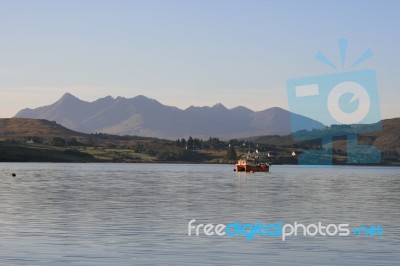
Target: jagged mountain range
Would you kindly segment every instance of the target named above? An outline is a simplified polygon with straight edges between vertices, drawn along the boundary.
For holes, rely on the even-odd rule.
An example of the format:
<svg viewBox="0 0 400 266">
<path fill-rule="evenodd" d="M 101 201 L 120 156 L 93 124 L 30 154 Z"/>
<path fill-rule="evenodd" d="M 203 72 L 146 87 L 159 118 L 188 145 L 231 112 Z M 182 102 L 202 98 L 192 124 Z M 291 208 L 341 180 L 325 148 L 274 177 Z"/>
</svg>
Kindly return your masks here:
<svg viewBox="0 0 400 266">
<path fill-rule="evenodd" d="M 241 138 L 260 135 L 283 135 L 291 132 L 290 119 L 295 119 L 298 126 L 295 130 L 319 128 L 325 126 L 319 122 L 303 116 L 295 114 L 278 107 L 269 108 L 262 111 L 254 111 L 242 106 L 229 109 L 220 103 L 210 107 L 198 107 L 192 106 L 183 110 L 176 107 L 164 105 L 157 101 L 141 95 L 133 98 L 113 97 L 109 96 L 90 102 L 81 100 L 67 92 L 56 102 L 50 105 L 32 109 L 23 109 L 14 116 L 18 118 L 24 118 L 45 119 L 56 122 L 70 129 L 81 132 L 90 133 L 98 132 L 121 135 L 135 135 L 171 139 L 191 136 L 205 138 L 210 136 L 224 139 L 235 138 Z"/>
</svg>

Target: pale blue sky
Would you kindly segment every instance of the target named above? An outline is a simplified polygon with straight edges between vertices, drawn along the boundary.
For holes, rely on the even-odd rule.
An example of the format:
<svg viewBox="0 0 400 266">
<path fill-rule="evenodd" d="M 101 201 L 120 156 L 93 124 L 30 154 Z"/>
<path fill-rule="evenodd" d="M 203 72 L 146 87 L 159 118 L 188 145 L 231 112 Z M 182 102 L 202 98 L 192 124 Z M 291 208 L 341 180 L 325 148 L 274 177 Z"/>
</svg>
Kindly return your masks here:
<svg viewBox="0 0 400 266">
<path fill-rule="evenodd" d="M 313 59 L 319 49 L 336 63 L 340 62 L 337 39 L 348 38 L 348 62 L 353 61 L 369 47 L 373 52 L 373 57 L 353 70 L 372 68 L 377 71 L 378 85 L 383 118 L 400 117 L 398 85 L 400 81 L 399 65 L 400 61 L 400 18 L 400 1 L 394 1 L 250 1 L 223 0 L 141 1 L 60 1 L 17 1 L 0 1 L 0 117 L 10 117 L 23 107 L 36 107 L 52 103 L 68 91 L 82 99 L 90 101 L 109 95 L 131 97 L 141 94 L 156 99 L 165 104 L 186 108 L 191 105 L 202 106 L 222 102 L 228 107 L 243 105 L 255 110 L 262 110 L 276 105 L 287 109 L 286 80 L 295 77 L 310 76 L 338 72 Z"/>
</svg>

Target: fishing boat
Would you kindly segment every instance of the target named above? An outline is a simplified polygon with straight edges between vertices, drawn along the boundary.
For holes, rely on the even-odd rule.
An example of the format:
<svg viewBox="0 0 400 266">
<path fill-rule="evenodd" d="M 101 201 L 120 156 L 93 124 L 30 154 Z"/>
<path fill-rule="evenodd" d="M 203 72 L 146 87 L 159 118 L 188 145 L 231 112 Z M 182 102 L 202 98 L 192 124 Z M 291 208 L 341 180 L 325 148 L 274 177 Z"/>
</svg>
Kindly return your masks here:
<svg viewBox="0 0 400 266">
<path fill-rule="evenodd" d="M 248 159 L 244 159 L 238 160 L 238 163 L 236 165 L 236 169 L 234 169 L 238 172 L 253 172 L 251 173 L 258 172 L 269 172 L 270 164 L 266 162 L 258 162 L 257 158 L 246 158 Z"/>
</svg>

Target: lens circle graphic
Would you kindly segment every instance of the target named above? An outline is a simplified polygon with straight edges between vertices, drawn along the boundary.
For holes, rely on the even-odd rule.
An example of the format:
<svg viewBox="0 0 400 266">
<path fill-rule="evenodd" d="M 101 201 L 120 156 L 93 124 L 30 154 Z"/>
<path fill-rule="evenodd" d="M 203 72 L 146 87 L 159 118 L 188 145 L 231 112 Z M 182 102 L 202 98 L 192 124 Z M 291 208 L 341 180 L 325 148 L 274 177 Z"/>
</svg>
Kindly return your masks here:
<svg viewBox="0 0 400 266">
<path fill-rule="evenodd" d="M 332 117 L 338 122 L 344 124 L 352 124 L 357 123 L 361 121 L 365 118 L 368 113 L 370 109 L 370 98 L 368 93 L 365 88 L 358 83 L 349 81 L 347 82 L 342 82 L 336 85 L 331 91 L 328 96 L 328 101 L 327 103 L 328 109 Z M 357 109 L 353 112 L 344 112 L 340 107 L 339 103 L 341 96 L 348 93 L 353 94 L 351 101 L 359 100 L 359 104 Z"/>
</svg>

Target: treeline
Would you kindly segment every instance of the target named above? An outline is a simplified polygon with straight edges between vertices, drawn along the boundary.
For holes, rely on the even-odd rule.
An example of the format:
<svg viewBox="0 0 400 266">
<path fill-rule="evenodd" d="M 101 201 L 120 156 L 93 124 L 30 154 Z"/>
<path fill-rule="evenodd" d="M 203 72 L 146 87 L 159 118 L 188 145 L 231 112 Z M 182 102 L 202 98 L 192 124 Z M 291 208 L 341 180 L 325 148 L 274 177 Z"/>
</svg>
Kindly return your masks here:
<svg viewBox="0 0 400 266">
<path fill-rule="evenodd" d="M 355 135 L 366 132 L 380 132 L 382 129 L 382 122 L 371 124 L 365 124 L 343 125 L 336 125 L 334 124 L 329 127 L 325 127 L 320 129 L 304 130 L 297 131 L 292 134 L 293 138 L 297 141 L 304 141 L 323 138 L 328 137 L 333 137 Z"/>
<path fill-rule="evenodd" d="M 95 132 L 97 133 L 91 133 L 90 135 L 93 139 L 106 140 L 112 141 L 113 140 L 154 140 L 157 138 L 138 136 L 124 135 L 122 136 L 118 135 L 114 135 L 105 133 L 101 133 Z"/>
<path fill-rule="evenodd" d="M 194 138 L 190 136 L 187 140 L 185 138 L 177 139 L 175 142 L 176 147 L 185 149 L 190 150 L 221 150 L 226 149 L 231 146 L 237 149 L 245 150 L 249 148 L 253 150 L 256 149 L 260 149 L 260 151 L 266 151 L 267 145 L 261 143 L 257 143 L 248 140 L 244 140 L 232 139 L 228 141 L 223 141 L 218 138 L 209 137 L 209 139 L 205 141 L 198 138 Z"/>
<path fill-rule="evenodd" d="M 194 138 L 190 136 L 187 141 L 185 138 L 175 140 L 176 147 L 190 150 L 207 149 L 215 150 L 219 150 L 225 147 L 226 147 L 226 143 L 222 141 L 218 138 L 214 138 L 210 137 L 207 141 L 203 141 L 202 139 Z"/>
</svg>

